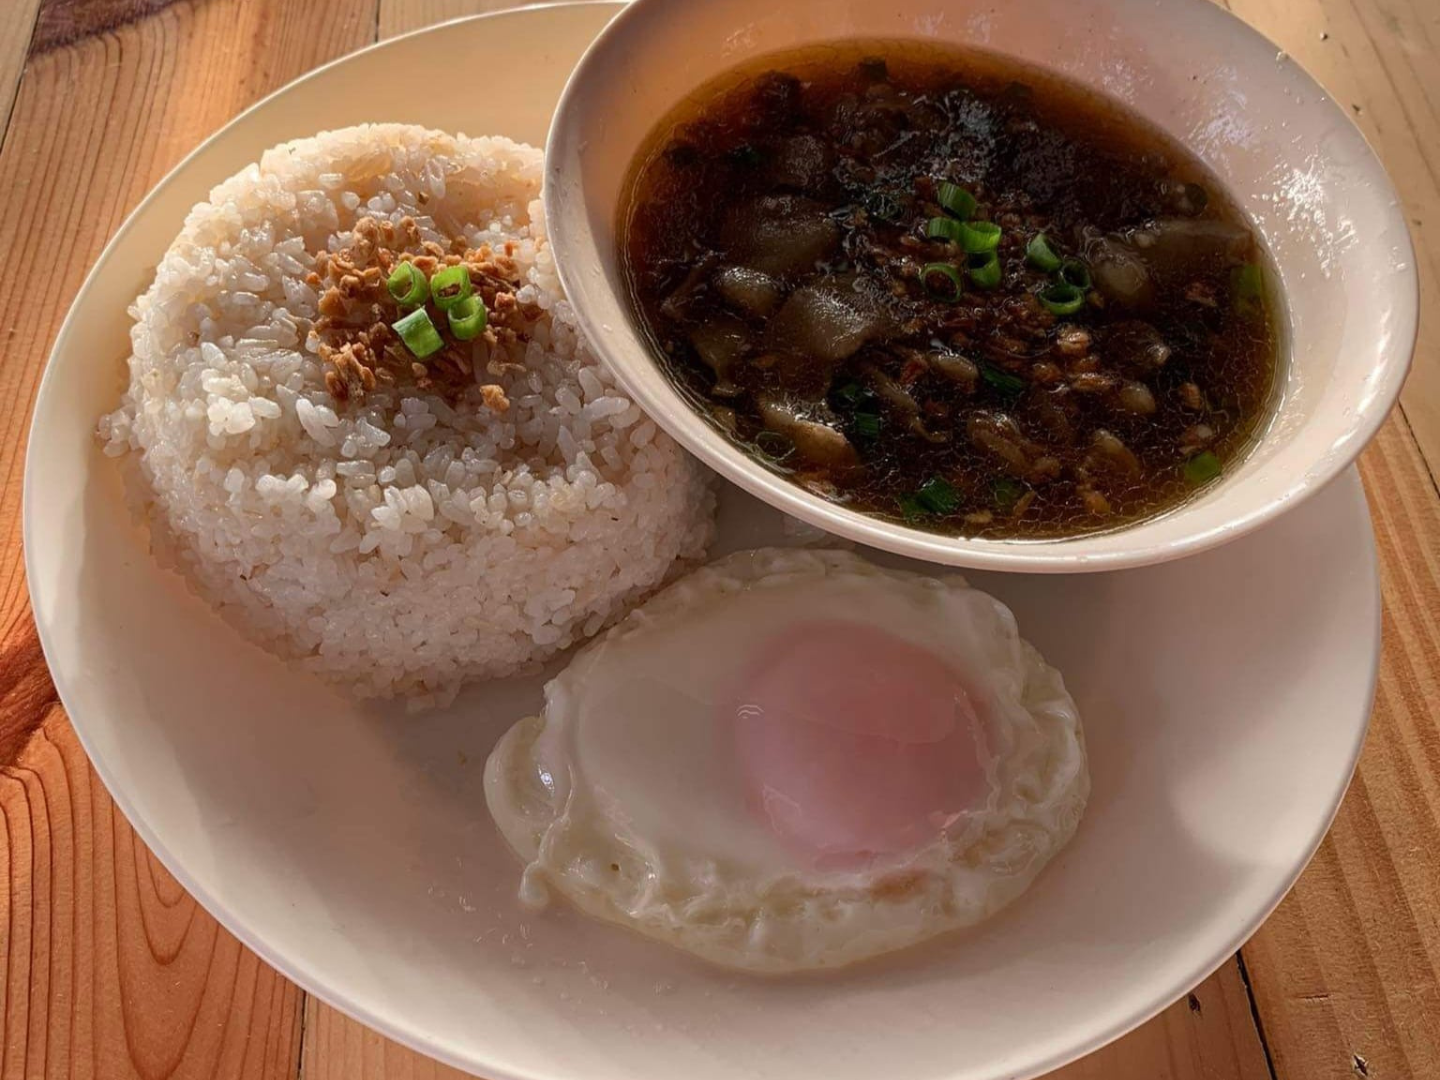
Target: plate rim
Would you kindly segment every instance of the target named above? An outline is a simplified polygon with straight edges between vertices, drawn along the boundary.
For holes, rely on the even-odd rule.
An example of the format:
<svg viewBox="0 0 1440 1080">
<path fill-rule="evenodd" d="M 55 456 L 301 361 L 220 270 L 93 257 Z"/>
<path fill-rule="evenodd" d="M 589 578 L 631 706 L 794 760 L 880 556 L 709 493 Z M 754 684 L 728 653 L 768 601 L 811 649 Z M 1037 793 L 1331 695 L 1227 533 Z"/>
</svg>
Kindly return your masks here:
<svg viewBox="0 0 1440 1080">
<path fill-rule="evenodd" d="M 131 801 L 95 749 L 85 723 L 68 706 L 74 695 L 64 680 L 54 679 L 56 693 L 92 768 L 131 827 L 170 874 L 222 927 L 275 971 L 334 1009 L 413 1051 L 467 1072 L 478 1068 L 493 1080 L 576 1080 L 567 1074 L 507 1067 L 465 1052 L 445 1036 L 431 1034 L 381 1011 L 328 981 L 320 970 L 276 951 L 240 911 L 232 908 L 193 878 Z M 1010 1080 L 1032 1080 L 1098 1050 L 1147 1022 L 1223 966 L 1271 915 L 1302 874 L 1332 826 L 1355 774 L 1373 713 L 1380 668 L 1382 603 L 1378 559 L 1373 523 L 1358 469 L 1352 462 L 1318 490 L 1347 487 L 1349 508 L 1344 511 L 1364 518 L 1364 567 L 1372 609 L 1365 714 L 1357 727 L 1346 770 L 1326 812 L 1274 892 L 1252 917 L 1230 933 L 1219 956 L 1172 980 L 1173 988 L 1128 1012 L 1085 1039 L 1054 1050 L 1006 1073 Z M 251 115 L 300 86 L 362 56 L 460 24 L 524 16 L 547 9 L 609 10 L 613 17 L 627 6 L 626 0 L 539 0 L 516 6 L 439 22 L 373 43 L 322 64 L 269 93 L 231 118 L 182 157 L 138 202 L 100 252 L 76 293 L 77 301 L 108 265 L 114 252 L 149 207 L 203 153 Z M 53 679 L 50 657 L 56 648 L 35 598 L 35 521 L 38 515 L 34 473 L 37 458 L 33 453 L 47 398 L 54 395 L 56 363 L 79 315 L 79 303 L 72 302 L 47 357 L 27 430 L 22 496 L 22 539 L 25 575 L 38 637 Z M 1096 569 L 1101 573 L 1126 574 L 1132 568 Z M 955 569 L 932 563 L 936 572 Z"/>
</svg>

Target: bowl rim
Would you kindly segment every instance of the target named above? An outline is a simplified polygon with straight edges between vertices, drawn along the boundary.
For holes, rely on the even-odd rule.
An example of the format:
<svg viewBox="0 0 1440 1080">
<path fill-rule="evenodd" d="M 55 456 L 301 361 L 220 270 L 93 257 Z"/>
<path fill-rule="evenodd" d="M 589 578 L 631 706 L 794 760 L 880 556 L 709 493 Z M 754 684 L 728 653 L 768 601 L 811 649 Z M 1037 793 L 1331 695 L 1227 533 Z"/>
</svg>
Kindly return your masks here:
<svg viewBox="0 0 1440 1080">
<path fill-rule="evenodd" d="M 1396 328 L 1382 353 L 1384 371 L 1367 403 L 1336 436 L 1344 447 L 1295 475 L 1282 489 L 1251 510 L 1172 540 L 1098 552 L 1087 550 L 1087 540 L 1126 534 L 1160 519 L 1183 515 L 1196 503 L 1187 501 L 1116 528 L 1068 537 L 1037 539 L 976 539 L 926 532 L 832 503 L 762 466 L 712 428 L 664 374 L 652 384 L 635 377 L 642 362 L 652 370 L 660 367 L 634 324 L 627 300 L 615 298 L 627 325 L 618 329 L 602 322 L 589 311 L 590 279 L 579 266 L 594 267 L 603 254 L 585 220 L 583 170 L 577 170 L 562 196 L 563 161 L 581 159 L 588 137 L 576 118 L 595 78 L 607 76 L 601 67 L 623 48 L 621 42 L 666 0 L 630 0 L 582 55 L 561 93 L 545 145 L 545 180 L 542 195 L 558 275 L 582 328 L 623 389 L 661 429 L 721 476 L 763 501 L 830 534 L 888 552 L 937 564 L 981 570 L 1048 574 L 1109 571 L 1153 565 L 1194 555 L 1252 533 L 1324 488 L 1354 462 L 1377 433 L 1397 401 L 1410 370 L 1418 336 L 1419 284 L 1414 243 L 1394 182 L 1379 153 L 1339 103 L 1312 75 L 1258 30 L 1219 5 L 1194 5 L 1228 34 L 1252 38 L 1288 60 L 1300 82 L 1357 135 L 1390 203 L 1383 211 L 1396 233 L 1404 268 L 1386 287 L 1394 306 Z"/>
</svg>

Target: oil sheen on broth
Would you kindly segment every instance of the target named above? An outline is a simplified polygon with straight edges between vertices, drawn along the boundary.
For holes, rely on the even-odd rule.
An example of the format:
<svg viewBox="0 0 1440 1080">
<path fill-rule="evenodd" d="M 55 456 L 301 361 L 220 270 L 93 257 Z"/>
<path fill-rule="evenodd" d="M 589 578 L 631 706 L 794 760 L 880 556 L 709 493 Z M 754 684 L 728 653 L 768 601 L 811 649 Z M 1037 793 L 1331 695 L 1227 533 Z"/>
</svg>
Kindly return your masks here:
<svg viewBox="0 0 1440 1080">
<path fill-rule="evenodd" d="M 835 502 L 937 531 L 987 537 L 1056 537 L 1110 528 L 1166 509 L 1221 475 L 1245 448 L 1265 413 L 1277 360 L 1258 242 L 1201 163 L 1143 120 L 1075 85 L 989 57 L 897 43 L 869 42 L 776 55 L 703 88 L 661 121 L 633 169 L 619 228 L 634 310 L 670 373 L 699 411 L 769 467 Z"/>
</svg>

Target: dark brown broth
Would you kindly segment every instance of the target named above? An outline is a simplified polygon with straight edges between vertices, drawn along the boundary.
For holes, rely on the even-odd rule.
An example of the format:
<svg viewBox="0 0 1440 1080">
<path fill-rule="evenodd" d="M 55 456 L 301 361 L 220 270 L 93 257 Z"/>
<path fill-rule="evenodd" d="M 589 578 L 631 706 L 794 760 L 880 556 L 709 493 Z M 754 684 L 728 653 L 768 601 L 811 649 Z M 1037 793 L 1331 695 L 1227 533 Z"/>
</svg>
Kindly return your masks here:
<svg viewBox="0 0 1440 1080">
<path fill-rule="evenodd" d="M 992 537 L 1055 537 L 1109 528 L 1174 506 L 1241 454 L 1265 413 L 1276 366 L 1276 343 L 1258 266 L 1263 255 L 1247 224 L 1200 162 L 1122 107 L 1067 82 L 992 57 L 900 43 L 865 42 L 776 56 L 703 88 L 661 121 L 633 170 L 621 222 L 621 249 L 639 321 L 696 407 L 769 466 L 834 501 L 943 532 Z M 920 267 L 946 261 L 965 276 L 964 253 L 925 234 L 943 180 L 960 184 L 980 201 L 974 218 L 1000 224 L 1000 283 L 985 289 L 968 280 L 957 303 L 934 298 L 920 278 Z M 1084 261 L 1096 282 L 1078 313 L 1056 317 L 1035 296 L 1054 278 L 1026 260 L 1026 243 L 1042 230 L 1057 253 Z"/>
</svg>

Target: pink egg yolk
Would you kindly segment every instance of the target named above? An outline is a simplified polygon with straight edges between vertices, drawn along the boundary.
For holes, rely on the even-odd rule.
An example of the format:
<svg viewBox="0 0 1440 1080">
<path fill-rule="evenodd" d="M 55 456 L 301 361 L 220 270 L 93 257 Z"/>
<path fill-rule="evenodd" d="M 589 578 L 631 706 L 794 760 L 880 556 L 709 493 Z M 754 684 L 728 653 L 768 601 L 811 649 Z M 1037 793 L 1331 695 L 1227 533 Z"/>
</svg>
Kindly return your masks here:
<svg viewBox="0 0 1440 1080">
<path fill-rule="evenodd" d="M 936 837 L 957 815 L 984 802 L 987 782 L 977 746 L 982 737 L 977 711 L 953 670 L 927 649 L 869 626 L 834 619 L 794 625 L 782 638 L 764 642 L 719 721 L 733 731 L 748 803 L 791 853 L 816 867 L 841 868 L 915 848 Z"/>
</svg>

